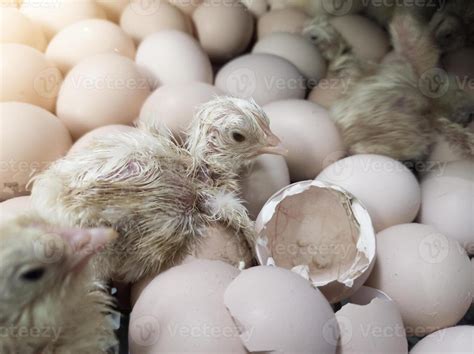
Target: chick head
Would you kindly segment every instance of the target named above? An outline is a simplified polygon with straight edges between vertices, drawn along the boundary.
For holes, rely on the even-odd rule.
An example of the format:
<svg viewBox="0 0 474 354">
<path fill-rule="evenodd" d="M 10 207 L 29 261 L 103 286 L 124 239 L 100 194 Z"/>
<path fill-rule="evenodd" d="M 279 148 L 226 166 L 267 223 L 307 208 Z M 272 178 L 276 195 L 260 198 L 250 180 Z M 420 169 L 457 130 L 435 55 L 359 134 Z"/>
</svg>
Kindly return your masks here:
<svg viewBox="0 0 474 354">
<path fill-rule="evenodd" d="M 205 159 L 212 157 L 224 162 L 229 160 L 239 163 L 252 159 L 261 154 L 270 154 L 285 155 L 286 151 L 282 145 L 280 139 L 270 130 L 270 122 L 264 111 L 253 101 L 230 97 L 218 97 L 201 106 L 196 115 L 191 127 L 188 142 L 188 149 L 195 155 L 200 155 Z"/>
<path fill-rule="evenodd" d="M 74 229 L 55 229 L 38 222 L 19 218 L 5 223 L 0 226 L 0 278 L 0 323 L 21 322 L 22 312 L 27 312 L 34 317 L 33 321 L 37 324 L 42 321 L 50 322 L 54 316 L 53 309 L 47 309 L 48 304 L 54 304 L 57 309 L 61 307 L 61 297 L 65 297 L 66 290 L 69 286 L 73 290 L 74 280 L 80 281 L 82 275 L 90 257 L 117 234 L 111 229 L 92 229 L 88 230 Z"/>
</svg>

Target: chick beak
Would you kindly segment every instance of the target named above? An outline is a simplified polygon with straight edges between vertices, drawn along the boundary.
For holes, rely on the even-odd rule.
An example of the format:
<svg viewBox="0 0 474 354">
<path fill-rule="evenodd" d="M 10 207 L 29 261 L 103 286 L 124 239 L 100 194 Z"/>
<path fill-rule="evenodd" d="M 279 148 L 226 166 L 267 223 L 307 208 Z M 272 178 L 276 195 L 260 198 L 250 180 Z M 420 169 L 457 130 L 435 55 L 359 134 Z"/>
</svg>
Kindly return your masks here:
<svg viewBox="0 0 474 354">
<path fill-rule="evenodd" d="M 97 228 L 93 229 L 71 229 L 60 232 L 60 234 L 64 241 L 69 245 L 68 262 L 68 270 L 73 273 L 78 273 L 85 267 L 93 255 L 103 250 L 108 243 L 116 238 L 117 234 L 114 230 L 105 228 Z"/>
<path fill-rule="evenodd" d="M 270 132 L 267 136 L 267 145 L 262 148 L 258 151 L 260 155 L 261 154 L 272 154 L 276 155 L 287 156 L 288 152 L 288 151 L 283 145 L 281 141 L 277 136 Z"/>
</svg>

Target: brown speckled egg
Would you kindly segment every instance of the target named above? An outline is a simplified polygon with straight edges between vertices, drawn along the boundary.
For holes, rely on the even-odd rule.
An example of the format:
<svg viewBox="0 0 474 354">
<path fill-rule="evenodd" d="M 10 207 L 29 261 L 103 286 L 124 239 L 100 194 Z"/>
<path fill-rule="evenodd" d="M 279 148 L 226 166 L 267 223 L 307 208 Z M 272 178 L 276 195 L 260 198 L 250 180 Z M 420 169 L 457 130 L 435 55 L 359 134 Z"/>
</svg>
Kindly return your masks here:
<svg viewBox="0 0 474 354">
<path fill-rule="evenodd" d="M 131 353 L 135 354 L 156 353 L 175 353 L 194 352 L 198 351 L 204 353 L 230 353 L 243 354 L 247 353 L 243 345 L 237 325 L 224 304 L 224 293 L 231 282 L 239 273 L 238 269 L 220 261 L 196 260 L 185 264 L 174 267 L 162 273 L 152 280 L 144 289 L 136 302 L 130 317 L 129 334 L 129 344 Z M 143 328 L 147 328 L 149 335 L 143 336 Z"/>
<path fill-rule="evenodd" d="M 120 19 L 120 25 L 125 32 L 137 43 L 141 42 L 148 35 L 164 30 L 176 30 L 192 34 L 192 28 L 190 19 L 177 8 L 165 1 L 157 0 L 143 2 L 143 8 L 139 2 L 131 2 L 124 10 Z"/>
<path fill-rule="evenodd" d="M 132 122 L 138 117 L 141 106 L 150 93 L 148 82 L 145 77 L 141 75 L 136 64 L 129 59 L 117 54 L 99 54 L 83 60 L 70 71 L 66 77 L 59 93 L 57 105 L 57 115 L 66 125 L 75 140 L 92 129 L 105 125 L 116 124 L 128 124 Z"/>
<path fill-rule="evenodd" d="M 261 16 L 258 21 L 257 30 L 257 35 L 258 39 L 275 32 L 301 33 L 306 21 L 310 20 L 310 17 L 301 10 L 296 8 L 285 8 L 270 11 Z"/>
<path fill-rule="evenodd" d="M 460 242 L 469 254 L 474 255 L 474 221 L 473 214 L 474 188 L 474 162 L 465 160 L 443 164 L 438 164 L 439 169 L 434 169 L 423 177 L 421 184 L 422 199 L 419 220 L 422 223 L 431 225 L 437 228 L 441 233 Z"/>
<path fill-rule="evenodd" d="M 263 108 L 270 120 L 272 131 L 281 139 L 283 144 L 288 151 L 286 159 L 290 173 L 291 180 L 295 182 L 315 178 L 319 172 L 329 164 L 343 157 L 345 153 L 341 137 L 339 132 L 336 126 L 330 118 L 328 113 L 325 109 L 314 103 L 304 100 L 282 100 L 265 105 Z"/>
<path fill-rule="evenodd" d="M 4 7 L 0 7 L 0 43 L 15 43 L 27 45 L 39 50 L 43 52 L 47 45 L 46 38 L 41 28 L 31 21 L 16 8 Z"/>
<path fill-rule="evenodd" d="M 351 193 L 361 201 L 368 210 L 377 232 L 394 225 L 411 222 L 416 218 L 421 202 L 421 193 L 418 181 L 408 168 L 398 161 L 382 155 L 368 155 L 362 154 L 347 157 L 328 166 L 318 175 L 317 179 L 340 186 Z"/>
<path fill-rule="evenodd" d="M 27 184 L 34 175 L 48 167 L 50 163 L 65 155 L 72 143 L 70 135 L 63 123 L 51 113 L 39 107 L 25 103 L 15 102 L 0 103 L 0 139 L 1 143 L 0 156 L 0 161 L 2 165 L 0 169 L 0 201 L 27 194 Z"/>
<path fill-rule="evenodd" d="M 293 272 L 282 268 L 270 266 L 259 266 L 244 270 L 229 284 L 224 294 L 224 303 L 235 322 L 240 325 L 241 339 L 248 352 L 269 353 L 314 353 L 335 354 L 339 331 L 337 327 L 331 327 L 335 322 L 335 316 L 329 304 L 319 290 L 312 288 L 306 280 Z"/>
<path fill-rule="evenodd" d="M 205 0 L 194 12 L 192 16 L 196 29 L 197 37 L 204 50 L 213 62 L 222 62 L 231 59 L 245 50 L 249 44 L 253 34 L 254 26 L 254 21 L 252 16 L 243 4 L 238 0 Z"/>
<path fill-rule="evenodd" d="M 173 84 L 165 85 L 160 87 L 149 96 L 141 108 L 139 120 L 147 124 L 162 124 L 172 131 L 176 138 L 184 138 L 184 134 L 191 122 L 198 107 L 215 97 L 224 94 L 221 90 L 212 85 L 201 82 L 188 82 L 190 83 Z"/>
<path fill-rule="evenodd" d="M 388 228 L 377 234 L 377 261 L 366 285 L 381 290 L 393 299 L 401 313 L 407 335 L 422 336 L 443 328 L 453 326 L 461 320 L 469 308 L 472 302 L 471 275 L 472 270 L 469 258 L 458 242 L 440 233 L 433 227 L 420 224 L 403 224 Z"/>
<path fill-rule="evenodd" d="M 36 24 L 40 25 L 43 31 L 48 39 L 52 38 L 58 31 L 72 23 L 89 18 L 99 18 L 106 19 L 105 11 L 93 0 L 42 0 L 40 1 L 25 1 L 21 6 L 20 11 Z"/>
<path fill-rule="evenodd" d="M 270 102 L 294 98 L 304 98 L 306 91 L 306 81 L 295 66 L 285 59 L 269 54 L 251 54 L 238 57 L 225 65 L 216 75 L 215 85 L 225 92 L 233 96 L 246 99 L 253 98 L 260 105 L 264 105 Z"/>
<path fill-rule="evenodd" d="M 142 67 L 147 76 L 152 88 L 168 84 L 176 84 L 196 81 L 209 83 L 213 83 L 213 74 L 211 64 L 209 58 L 194 38 L 187 34 L 179 31 L 161 31 L 147 37 L 140 45 L 137 50 L 136 61 L 138 65 Z"/>
<path fill-rule="evenodd" d="M 57 65 L 61 71 L 65 74 L 75 65 L 84 58 L 97 54 L 108 53 L 116 53 L 127 57 L 133 60 L 135 56 L 135 46 L 131 38 L 126 35 L 120 27 L 113 23 L 105 20 L 97 19 L 89 19 L 80 21 L 66 27 L 56 34 L 50 42 L 46 51 L 46 57 Z"/>
<path fill-rule="evenodd" d="M 54 113 L 58 92 L 63 78 L 61 73 L 57 67 L 51 62 L 47 60 L 44 54 L 31 47 L 19 44 L 8 43 L 0 45 L 0 67 L 1 77 L 0 102 L 11 101 L 30 103 L 48 110 Z"/>
</svg>

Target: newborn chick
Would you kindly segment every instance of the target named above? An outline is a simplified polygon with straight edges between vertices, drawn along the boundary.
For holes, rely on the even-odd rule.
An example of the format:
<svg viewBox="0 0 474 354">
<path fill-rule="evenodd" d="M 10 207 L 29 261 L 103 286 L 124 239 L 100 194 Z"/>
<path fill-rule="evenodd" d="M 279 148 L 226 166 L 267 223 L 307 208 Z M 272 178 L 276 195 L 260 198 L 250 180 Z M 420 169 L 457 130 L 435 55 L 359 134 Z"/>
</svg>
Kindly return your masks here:
<svg viewBox="0 0 474 354">
<path fill-rule="evenodd" d="M 262 109 L 253 102 L 235 98 L 221 97 L 204 104 L 197 113 L 190 129 L 186 147 L 181 147 L 164 129 L 150 126 L 142 126 L 134 132 L 126 132 L 96 139 L 88 149 L 80 150 L 56 162 L 46 171 L 35 179 L 32 191 L 32 203 L 43 217 L 62 225 L 85 227 L 110 226 L 119 232 L 119 238 L 97 258 L 96 267 L 101 276 L 127 282 L 134 282 L 147 275 L 153 275 L 180 261 L 194 248 L 209 225 L 220 224 L 232 229 L 240 240 L 252 248 L 254 241 L 254 228 L 245 208 L 237 197 L 239 190 L 239 172 L 257 155 L 265 153 L 283 154 L 279 139 L 270 131 L 268 119 Z"/>
<path fill-rule="evenodd" d="M 331 116 L 339 126 L 346 146 L 351 154 L 369 153 L 386 155 L 402 161 L 426 159 L 438 133 L 443 135 L 452 145 L 468 158 L 474 156 L 474 136 L 463 126 L 468 124 L 474 109 L 474 101 L 438 68 L 439 53 L 428 30 L 422 26 L 410 15 L 396 16 L 391 26 L 391 32 L 396 58 L 385 64 L 375 65 L 357 60 L 344 40 L 336 37 L 336 45 L 331 46 L 330 69 L 333 74 L 348 76 L 349 87 L 332 106 Z M 306 30 L 309 35 L 317 33 L 315 43 L 324 46 L 333 35 L 325 29 L 327 25 L 323 24 Z"/>
<path fill-rule="evenodd" d="M 117 235 L 113 230 L 101 229 L 84 230 L 74 229 L 53 229 L 37 217 L 21 216 L 6 222 L 0 226 L 0 327 L 2 331 L 0 338 L 0 354 L 87 354 L 106 353 L 109 348 L 115 344 L 114 331 L 105 314 L 110 311 L 111 299 L 94 283 L 87 262 L 92 252 Z"/>
</svg>

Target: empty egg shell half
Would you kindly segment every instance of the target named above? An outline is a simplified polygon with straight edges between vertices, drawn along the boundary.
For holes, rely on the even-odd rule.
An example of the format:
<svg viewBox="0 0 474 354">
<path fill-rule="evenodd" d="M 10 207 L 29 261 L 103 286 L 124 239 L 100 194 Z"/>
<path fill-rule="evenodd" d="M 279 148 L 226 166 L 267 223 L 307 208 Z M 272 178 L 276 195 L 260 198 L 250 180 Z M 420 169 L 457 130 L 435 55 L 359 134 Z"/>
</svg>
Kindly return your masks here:
<svg viewBox="0 0 474 354">
<path fill-rule="evenodd" d="M 408 353 L 408 345 L 401 315 L 395 303 L 384 293 L 372 288 L 363 286 L 349 299 L 349 303 L 343 306 L 336 314 L 336 318 L 340 331 L 340 338 L 338 342 L 338 354 L 360 353 L 369 354 L 377 354 L 381 353 L 390 354 L 399 354 Z"/>
<path fill-rule="evenodd" d="M 256 220 L 257 241 L 256 248 L 257 259 L 261 265 L 275 264 L 281 267 L 293 270 L 309 280 L 313 286 L 319 288 L 331 304 L 350 297 L 365 281 L 369 275 L 375 260 L 375 234 L 370 217 L 364 206 L 355 198 L 340 187 L 319 181 L 302 181 L 284 188 L 272 196 L 264 206 Z"/>
<path fill-rule="evenodd" d="M 243 270 L 228 286 L 224 294 L 224 303 L 241 333 L 240 338 L 248 352 L 264 354 L 275 353 L 310 353 L 335 354 L 339 332 L 337 328 L 329 328 L 331 324 L 335 323 L 335 316 L 329 304 L 319 290 L 313 288 L 303 279 L 289 270 L 270 266 L 260 266 Z"/>
</svg>

